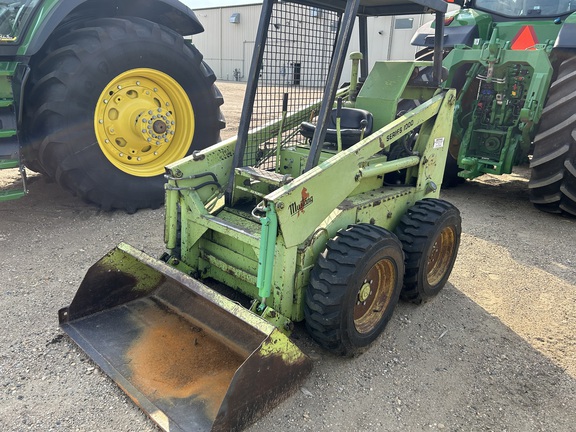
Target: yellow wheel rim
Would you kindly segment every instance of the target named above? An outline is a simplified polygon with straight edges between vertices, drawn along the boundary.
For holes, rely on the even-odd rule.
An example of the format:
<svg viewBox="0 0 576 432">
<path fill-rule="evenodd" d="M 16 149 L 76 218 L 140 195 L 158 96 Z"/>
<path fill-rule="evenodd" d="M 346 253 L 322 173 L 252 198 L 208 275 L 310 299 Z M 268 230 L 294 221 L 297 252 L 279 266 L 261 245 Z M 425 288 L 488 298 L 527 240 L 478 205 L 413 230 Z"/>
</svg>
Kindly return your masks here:
<svg viewBox="0 0 576 432">
<path fill-rule="evenodd" d="M 362 334 L 367 334 L 373 331 L 381 321 L 388 308 L 392 298 L 397 280 L 395 267 L 393 261 L 389 259 L 383 259 L 376 263 L 368 272 L 361 282 L 362 283 L 354 300 L 355 302 L 353 314 L 354 324 L 357 331 Z"/>
<path fill-rule="evenodd" d="M 428 256 L 426 275 L 428 283 L 433 286 L 438 284 L 444 277 L 450 268 L 451 262 L 456 250 L 456 233 L 453 227 L 449 226 L 442 230 L 436 239 Z"/>
<path fill-rule="evenodd" d="M 103 153 L 112 164 L 127 174 L 140 177 L 149 177 L 162 174 L 166 165 L 184 157 L 188 152 L 194 135 L 195 119 L 193 108 L 185 91 L 174 79 L 162 72 L 151 69 L 140 68 L 127 71 L 114 78 L 106 87 L 98 100 L 95 112 L 94 125 L 98 143 Z"/>
</svg>

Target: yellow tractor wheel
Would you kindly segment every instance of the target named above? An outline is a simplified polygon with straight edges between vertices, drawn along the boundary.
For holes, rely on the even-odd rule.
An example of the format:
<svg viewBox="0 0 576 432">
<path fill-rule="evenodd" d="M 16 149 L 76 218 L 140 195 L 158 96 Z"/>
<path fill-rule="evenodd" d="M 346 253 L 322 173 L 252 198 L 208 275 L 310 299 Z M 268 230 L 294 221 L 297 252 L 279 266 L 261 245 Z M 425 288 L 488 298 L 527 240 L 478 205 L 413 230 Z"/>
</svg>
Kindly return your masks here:
<svg viewBox="0 0 576 432">
<path fill-rule="evenodd" d="M 56 179 L 58 183 L 83 199 L 98 205 L 104 210 L 123 209 L 130 213 L 142 208 L 158 208 L 164 203 L 164 167 L 196 150 L 200 150 L 217 142 L 224 123 L 220 108 L 223 98 L 214 84 L 215 74 L 202 60 L 202 55 L 179 34 L 164 26 L 139 18 L 104 18 L 69 24 L 70 28 L 63 28 L 31 62 L 31 78 L 24 109 L 25 129 L 31 132 L 28 138 L 29 154 L 37 154 L 37 163 L 44 173 Z"/>
</svg>

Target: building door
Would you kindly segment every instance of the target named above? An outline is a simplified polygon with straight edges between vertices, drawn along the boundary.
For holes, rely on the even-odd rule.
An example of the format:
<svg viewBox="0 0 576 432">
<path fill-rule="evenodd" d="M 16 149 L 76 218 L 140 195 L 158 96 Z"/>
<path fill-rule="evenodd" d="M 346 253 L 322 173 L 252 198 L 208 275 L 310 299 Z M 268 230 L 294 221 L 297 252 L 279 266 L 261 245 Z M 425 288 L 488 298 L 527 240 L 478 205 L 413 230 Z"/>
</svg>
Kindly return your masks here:
<svg viewBox="0 0 576 432">
<path fill-rule="evenodd" d="M 414 59 L 417 48 L 410 44 L 413 35 L 420 26 L 421 19 L 420 15 L 407 15 L 403 16 L 398 16 L 393 18 L 393 28 L 391 36 L 391 41 L 389 59 L 394 60 L 410 60 Z"/>
</svg>

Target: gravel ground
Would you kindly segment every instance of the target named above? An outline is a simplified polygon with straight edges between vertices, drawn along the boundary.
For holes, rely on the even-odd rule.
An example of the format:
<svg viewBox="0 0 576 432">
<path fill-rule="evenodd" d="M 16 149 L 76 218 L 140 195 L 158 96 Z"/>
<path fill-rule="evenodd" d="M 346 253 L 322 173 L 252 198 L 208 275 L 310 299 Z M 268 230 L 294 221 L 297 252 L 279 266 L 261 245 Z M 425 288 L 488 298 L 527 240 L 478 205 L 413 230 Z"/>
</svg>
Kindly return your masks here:
<svg viewBox="0 0 576 432">
<path fill-rule="evenodd" d="M 573 431 L 576 424 L 576 314 L 574 306 L 576 298 L 576 220 L 540 213 L 527 202 L 527 170 L 521 167 L 515 175 L 500 177 L 489 176 L 443 192 L 443 197 L 461 209 L 463 221 L 462 243 L 457 263 L 447 286 L 435 299 L 421 306 L 400 303 L 386 331 L 367 352 L 353 359 L 339 359 L 318 348 L 299 326 L 294 335 L 297 344 L 314 359 L 314 369 L 298 392 L 248 429 L 252 431 L 396 431 Z M 0 204 L 0 306 L 3 330 L 0 334 L 0 431 L 157 431 L 155 425 L 59 330 L 56 311 L 70 302 L 88 267 L 122 240 L 157 257 L 163 252 L 163 210 L 140 211 L 133 216 L 118 212 L 105 213 L 72 197 L 42 176 L 32 177 L 29 196 L 19 200 Z M 244 88 L 237 84 L 221 83 L 229 125 L 226 136 L 234 129 Z"/>
</svg>

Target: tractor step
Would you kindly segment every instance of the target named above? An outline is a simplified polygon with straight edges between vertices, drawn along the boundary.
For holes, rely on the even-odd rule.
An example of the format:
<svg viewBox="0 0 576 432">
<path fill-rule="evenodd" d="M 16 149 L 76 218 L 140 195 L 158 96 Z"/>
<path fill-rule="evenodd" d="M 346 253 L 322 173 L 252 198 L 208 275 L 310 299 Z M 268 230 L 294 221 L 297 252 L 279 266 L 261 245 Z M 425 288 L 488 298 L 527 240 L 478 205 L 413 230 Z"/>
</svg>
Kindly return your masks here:
<svg viewBox="0 0 576 432">
<path fill-rule="evenodd" d="M 264 199 L 266 195 L 284 185 L 288 184 L 293 180 L 292 176 L 278 173 L 274 171 L 265 170 L 254 167 L 246 166 L 246 167 L 235 168 L 235 176 L 240 177 L 240 181 L 236 182 L 235 189 L 244 193 L 244 195 L 255 196 L 261 199 Z"/>
<path fill-rule="evenodd" d="M 254 247 L 260 247 L 260 242 L 261 228 L 260 224 L 242 217 L 232 212 L 226 211 L 221 211 L 218 216 L 210 215 L 203 215 L 200 223 L 204 225 L 208 228 L 225 235 L 240 235 L 246 243 Z"/>
<path fill-rule="evenodd" d="M 27 194 L 27 180 L 25 168 L 21 164 L 19 160 L 15 159 L 0 159 L 0 170 L 9 169 L 13 169 L 18 168 L 20 175 L 22 184 L 22 188 L 11 188 L 4 190 L 0 190 L 0 202 L 2 202 L 21 198 Z"/>
<path fill-rule="evenodd" d="M 274 171 L 263 170 L 255 167 L 251 167 L 242 167 L 235 170 L 236 174 L 256 181 L 260 181 L 274 186 L 279 187 L 288 183 L 294 179 L 291 176 L 283 174 L 277 173 Z"/>
</svg>

